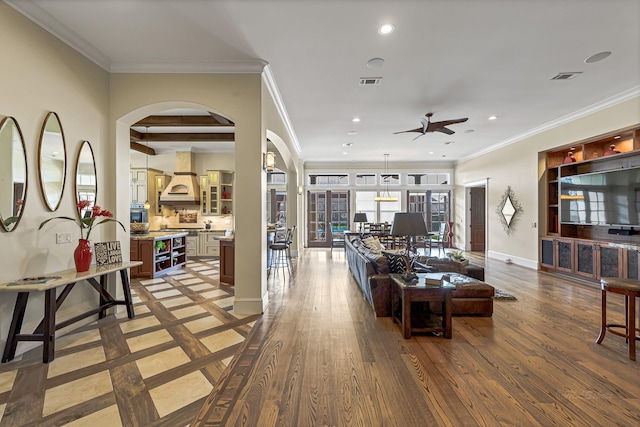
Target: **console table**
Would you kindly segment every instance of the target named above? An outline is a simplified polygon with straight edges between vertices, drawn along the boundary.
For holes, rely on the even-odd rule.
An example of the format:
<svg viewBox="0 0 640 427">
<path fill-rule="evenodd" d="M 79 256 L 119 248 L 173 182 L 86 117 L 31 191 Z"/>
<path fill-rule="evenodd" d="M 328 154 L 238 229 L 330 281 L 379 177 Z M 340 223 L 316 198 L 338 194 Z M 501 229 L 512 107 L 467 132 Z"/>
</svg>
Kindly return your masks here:
<svg viewBox="0 0 640 427">
<path fill-rule="evenodd" d="M 406 340 L 411 337 L 412 332 L 442 332 L 445 339 L 452 339 L 451 300 L 451 294 L 455 286 L 448 282 L 436 285 L 425 284 L 426 274 L 418 273 L 418 280 L 413 282 L 403 280 L 401 274 L 389 274 L 393 284 L 392 299 L 392 318 L 394 322 L 399 321 L 403 332 L 403 336 Z M 425 314 L 424 318 L 412 317 L 411 308 L 411 302 L 438 302 L 442 304 L 441 316 L 434 313 Z"/>
<path fill-rule="evenodd" d="M 97 313 L 100 319 L 105 317 L 107 308 L 117 305 L 125 305 L 129 319 L 133 319 L 135 315 L 132 300 L 127 270 L 143 263 L 139 261 L 133 261 L 96 267 L 92 266 L 88 272 L 77 272 L 73 269 L 50 273 L 47 277 L 60 277 L 47 283 L 38 283 L 26 284 L 15 282 L 0 284 L 0 292 L 18 292 L 9 332 L 2 359 L 2 363 L 10 361 L 14 358 L 18 342 L 23 341 L 43 341 L 43 362 L 48 363 L 54 360 L 54 351 L 55 331 Z M 56 324 L 55 314 L 76 284 L 84 280 L 100 294 L 98 307 Z M 20 333 L 30 292 L 44 292 L 44 318 L 31 334 Z M 124 296 L 124 300 L 116 300 L 107 290 L 108 273 L 119 272 L 121 279 Z M 65 288 L 56 297 L 56 290 L 61 287 Z"/>
</svg>

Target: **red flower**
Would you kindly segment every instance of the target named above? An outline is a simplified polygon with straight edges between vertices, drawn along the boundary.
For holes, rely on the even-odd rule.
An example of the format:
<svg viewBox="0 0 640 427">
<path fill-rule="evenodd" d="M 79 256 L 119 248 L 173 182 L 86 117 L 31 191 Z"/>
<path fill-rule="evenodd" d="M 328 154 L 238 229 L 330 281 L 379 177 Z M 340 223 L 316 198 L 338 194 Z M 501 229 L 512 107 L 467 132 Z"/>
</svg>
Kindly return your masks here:
<svg viewBox="0 0 640 427">
<path fill-rule="evenodd" d="M 78 220 L 70 217 L 57 217 L 48 219 L 40 224 L 39 229 L 40 229 L 48 222 L 54 219 L 62 219 L 74 221 L 80 226 L 81 234 L 81 238 L 85 238 L 83 236 L 84 230 L 87 230 L 86 240 L 88 240 L 93 227 L 108 222 L 117 222 L 122 228 L 126 232 L 124 225 L 119 220 L 111 219 L 114 215 L 107 210 L 102 209 L 99 205 L 95 205 L 91 207 L 90 215 L 86 217 L 82 217 Z M 77 203 L 77 207 L 79 211 L 79 216 L 85 216 L 81 213 L 91 206 L 91 202 L 87 200 L 82 200 Z M 106 218 L 96 223 L 95 221 L 99 217 L 104 217 Z"/>
</svg>

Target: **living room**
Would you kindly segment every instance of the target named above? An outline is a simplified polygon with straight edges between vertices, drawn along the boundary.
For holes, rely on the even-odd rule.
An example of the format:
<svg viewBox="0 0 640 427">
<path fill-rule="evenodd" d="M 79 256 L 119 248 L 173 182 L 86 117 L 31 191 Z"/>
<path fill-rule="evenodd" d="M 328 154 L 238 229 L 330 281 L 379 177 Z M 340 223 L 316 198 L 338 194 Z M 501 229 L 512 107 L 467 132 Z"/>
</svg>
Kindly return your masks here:
<svg viewBox="0 0 640 427">
<path fill-rule="evenodd" d="M 260 72 L 241 74 L 205 74 L 125 73 L 109 73 L 3 2 L 0 6 L 0 33 L 6 42 L 5 57 L 10 65 L 0 70 L 4 96 L 0 100 L 0 113 L 17 118 L 25 138 L 29 183 L 24 215 L 14 232 L 2 233 L 0 282 L 8 282 L 17 278 L 43 274 L 72 266 L 73 245 L 57 245 L 53 233 L 37 232 L 38 224 L 54 215 L 74 216 L 74 193 L 70 179 L 59 210 L 52 214 L 41 201 L 38 185 L 37 144 L 41 123 L 47 112 L 54 110 L 59 113 L 68 142 L 67 154 L 71 164 L 83 140 L 90 140 L 95 152 L 100 203 L 124 223 L 129 223 L 128 182 L 119 165 L 129 164 L 129 127 L 139 119 L 168 108 L 188 106 L 223 110 L 236 120 L 238 140 L 236 155 L 237 193 L 236 250 L 247 255 L 239 264 L 235 300 L 244 312 L 260 313 L 267 308 L 270 300 L 265 265 L 264 242 L 254 237 L 265 235 L 262 156 L 265 151 L 264 127 L 280 135 L 279 152 L 293 179 L 289 190 L 295 206 L 291 212 L 301 230 L 297 243 L 302 247 L 305 237 L 304 203 L 297 193 L 305 174 L 330 170 L 382 170 L 382 151 L 375 152 L 375 159 L 360 164 L 330 165 L 325 162 L 300 162 L 291 137 Z M 544 234 L 543 177 L 545 169 L 545 151 L 637 125 L 640 117 L 640 98 L 637 79 L 633 88 L 620 87 L 611 98 L 599 99 L 566 112 L 567 116 L 550 117 L 555 123 L 484 153 L 455 161 L 422 162 L 392 162 L 392 169 L 406 173 L 416 169 L 425 171 L 449 168 L 453 171 L 452 198 L 455 245 L 464 249 L 468 240 L 465 217 L 467 194 L 470 186 L 485 185 L 488 227 L 486 264 L 497 272 L 493 278 L 506 277 L 500 287 L 515 294 L 522 287 L 519 297 L 544 307 L 546 298 L 572 302 L 570 290 L 582 294 L 580 287 L 562 277 L 557 283 L 546 276 L 530 276 L 538 270 L 539 237 Z M 505 234 L 495 212 L 507 187 L 512 189 L 523 209 L 514 233 Z M 594 327 L 597 333 L 598 294 L 585 291 L 584 298 L 576 302 L 575 310 L 595 310 L 595 314 L 575 326 L 584 330 L 583 341 L 591 343 Z M 0 304 L 0 339 L 3 345 L 8 332 L 14 300 L 4 296 Z M 458 333 L 473 344 L 476 330 L 489 327 L 477 320 L 458 320 Z M 129 235 L 114 227 L 96 230 L 96 241 L 129 240 Z M 91 291 L 69 296 L 70 312 L 60 313 L 68 316 L 84 305 Z M 510 332 L 526 325 L 527 317 L 512 306 L 503 316 L 523 316 L 509 324 Z M 326 251 L 311 250 L 303 262 L 327 266 Z M 625 360 L 623 343 L 616 350 L 615 364 L 635 373 L 638 369 Z M 42 300 L 36 299 L 27 314 L 27 322 L 37 327 Z M 443 344 L 432 362 L 443 363 L 448 357 L 452 344 Z M 331 277 L 350 280 L 346 264 L 343 259 Z M 404 350 L 396 324 L 385 331 L 399 340 L 389 339 Z M 515 274 L 530 279 L 537 287 L 527 289 L 527 280 L 508 281 Z M 469 386 L 478 386 L 478 382 L 494 382 L 488 375 L 479 379 L 469 379 Z M 541 310 L 535 326 L 550 328 L 543 320 L 546 314 Z M 626 374 L 616 371 L 616 376 L 627 391 Z M 319 277 L 330 277 L 320 270 L 301 270 Z M 555 339 L 545 335 L 540 342 L 551 347 Z M 77 234 L 77 229 L 68 226 L 55 231 Z M 523 362 L 502 355 L 503 364 Z M 545 287 L 566 287 L 566 291 L 557 293 Z M 584 363 L 604 363 L 604 352 L 599 358 Z M 503 264 L 508 257 L 514 265 L 510 271 Z M 535 392 L 544 394 L 542 382 L 537 383 Z M 413 144 L 425 142 L 432 135 L 424 135 Z M 507 340 L 527 339 L 514 333 Z M 516 380 L 504 379 L 512 387 L 517 387 Z M 559 307 L 551 316 L 564 316 Z M 476 395 L 473 404 L 481 404 L 482 398 Z M 589 410 L 581 399 L 580 410 Z M 405 355 L 403 361 L 411 365 L 411 358 Z M 544 364 L 544 356 L 536 355 L 537 360 Z M 357 335 L 349 333 L 348 338 L 357 340 Z M 123 254 L 128 254 L 128 247 L 123 244 Z M 338 263 L 340 251 L 334 251 Z M 594 390 L 576 387 L 571 390 Z M 554 348 L 563 353 L 562 345 Z M 424 114 L 420 105 L 414 108 Z M 568 320 L 563 326 L 572 328 Z"/>
</svg>

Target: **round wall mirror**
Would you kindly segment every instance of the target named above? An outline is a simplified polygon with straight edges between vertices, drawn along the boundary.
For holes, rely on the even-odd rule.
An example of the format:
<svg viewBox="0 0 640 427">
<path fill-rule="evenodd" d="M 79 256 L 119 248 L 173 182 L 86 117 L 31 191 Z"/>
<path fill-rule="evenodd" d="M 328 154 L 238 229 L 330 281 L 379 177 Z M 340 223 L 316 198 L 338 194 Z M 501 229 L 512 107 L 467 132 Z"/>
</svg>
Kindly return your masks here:
<svg viewBox="0 0 640 427">
<path fill-rule="evenodd" d="M 17 226 L 23 214 L 27 188 L 27 172 L 26 153 L 23 136 L 17 122 L 13 117 L 3 117 L 0 121 L 0 226 L 3 231 L 13 231 Z"/>
<path fill-rule="evenodd" d="M 83 141 L 78 156 L 76 167 L 75 189 L 76 193 L 76 203 L 86 199 L 91 203 L 88 207 L 78 212 L 82 219 L 86 215 L 90 215 L 92 209 L 96 202 L 97 192 L 97 182 L 96 169 L 94 155 L 91 145 L 88 141 Z"/>
<path fill-rule="evenodd" d="M 38 161 L 40 181 L 40 186 L 45 204 L 50 211 L 55 211 L 59 207 L 64 189 L 66 174 L 66 147 L 64 135 L 59 118 L 55 112 L 49 112 L 43 124 L 41 131 L 39 145 L 39 156 Z"/>
</svg>

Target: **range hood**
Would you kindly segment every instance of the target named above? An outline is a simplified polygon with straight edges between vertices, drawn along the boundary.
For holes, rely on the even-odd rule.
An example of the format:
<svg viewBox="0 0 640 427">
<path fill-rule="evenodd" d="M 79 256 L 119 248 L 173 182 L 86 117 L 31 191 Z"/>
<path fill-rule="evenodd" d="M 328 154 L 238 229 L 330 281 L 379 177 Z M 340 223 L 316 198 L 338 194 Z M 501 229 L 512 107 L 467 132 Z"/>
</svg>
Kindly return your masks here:
<svg viewBox="0 0 640 427">
<path fill-rule="evenodd" d="M 190 152 L 176 152 L 176 170 L 170 182 L 160 196 L 159 204 L 163 205 L 189 205 L 200 204 L 200 193 L 198 181 L 195 171 L 195 155 Z"/>
</svg>

